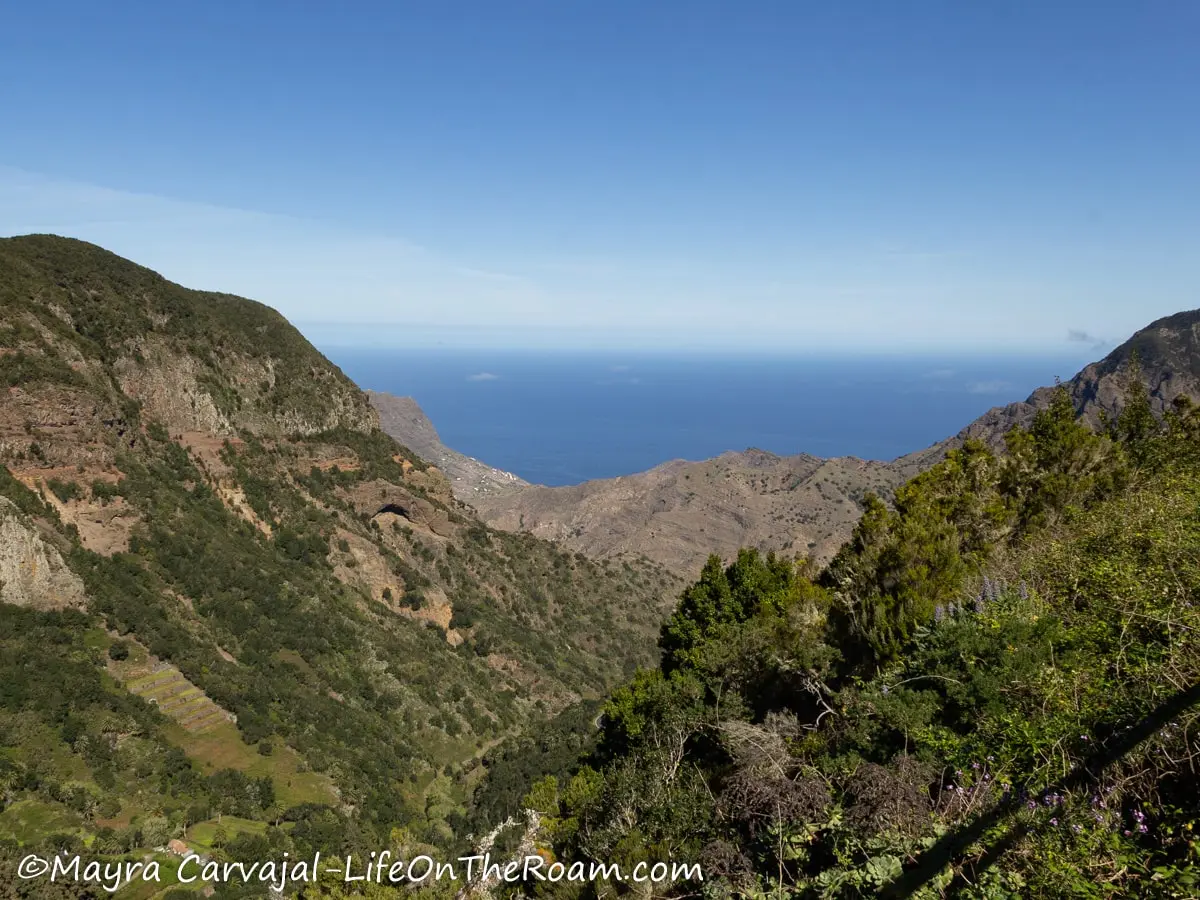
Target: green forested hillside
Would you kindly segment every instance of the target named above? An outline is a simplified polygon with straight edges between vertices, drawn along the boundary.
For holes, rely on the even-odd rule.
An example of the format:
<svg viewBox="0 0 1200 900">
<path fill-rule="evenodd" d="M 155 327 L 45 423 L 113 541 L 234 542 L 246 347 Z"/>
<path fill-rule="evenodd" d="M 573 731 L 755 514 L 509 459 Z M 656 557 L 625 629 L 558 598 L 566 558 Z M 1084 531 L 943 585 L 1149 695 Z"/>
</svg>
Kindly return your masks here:
<svg viewBox="0 0 1200 900">
<path fill-rule="evenodd" d="M 1078 422 L 1064 390 L 1028 429 L 1011 431 L 1002 457 L 972 442 L 898 491 L 894 510 L 873 502 L 847 546 L 823 573 L 747 550 L 728 568 L 712 558 L 661 632 L 661 666 L 643 672 L 609 698 L 595 748 L 534 785 L 524 802 L 541 813 L 540 839 L 564 860 L 701 860 L 706 880 L 659 890 L 676 896 L 849 897 L 1194 897 L 1200 894 L 1200 784 L 1196 773 L 1200 654 L 1200 412 L 1181 401 L 1160 425 L 1142 392 L 1134 390 L 1120 418 L 1097 434 Z M 630 888 L 612 883 L 584 889 L 539 887 L 538 896 L 607 896 Z"/>
<path fill-rule="evenodd" d="M 274 311 L 242 298 L 191 291 L 89 244 L 48 236 L 0 240 L 0 858 L 35 849 L 86 847 L 95 854 L 140 856 L 173 839 L 238 860 L 271 852 L 456 846 L 465 837 L 465 803 L 480 757 L 496 742 L 583 699 L 596 700 L 653 656 L 655 635 L 675 580 L 637 558 L 600 565 L 533 538 L 490 531 L 453 497 L 443 476 L 385 435 L 364 395 Z"/>
</svg>

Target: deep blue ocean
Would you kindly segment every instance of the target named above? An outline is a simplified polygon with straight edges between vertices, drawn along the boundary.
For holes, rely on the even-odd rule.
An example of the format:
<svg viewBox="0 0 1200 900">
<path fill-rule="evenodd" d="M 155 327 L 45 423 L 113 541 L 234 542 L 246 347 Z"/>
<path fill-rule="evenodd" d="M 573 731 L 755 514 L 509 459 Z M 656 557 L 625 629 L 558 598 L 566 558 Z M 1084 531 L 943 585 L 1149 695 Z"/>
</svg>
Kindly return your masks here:
<svg viewBox="0 0 1200 900">
<path fill-rule="evenodd" d="M 675 458 L 696 460 L 751 446 L 779 454 L 850 455 L 887 461 L 953 434 L 990 407 L 1025 399 L 1034 388 L 1071 377 L 1096 354 L 1083 348 L 1072 354 L 993 358 L 875 357 L 777 358 L 595 353 L 584 354 L 445 350 L 383 350 L 324 345 L 322 350 L 362 387 L 417 398 L 446 445 L 538 484 L 561 485 L 638 472 Z"/>
</svg>

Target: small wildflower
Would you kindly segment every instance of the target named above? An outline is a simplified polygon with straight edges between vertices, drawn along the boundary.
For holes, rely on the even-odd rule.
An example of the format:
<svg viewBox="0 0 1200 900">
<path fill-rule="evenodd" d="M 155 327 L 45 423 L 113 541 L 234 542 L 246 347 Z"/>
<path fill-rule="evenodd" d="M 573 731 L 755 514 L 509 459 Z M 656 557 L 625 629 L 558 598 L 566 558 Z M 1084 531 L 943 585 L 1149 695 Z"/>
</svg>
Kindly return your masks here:
<svg viewBox="0 0 1200 900">
<path fill-rule="evenodd" d="M 1049 823 L 1053 826 L 1057 826 L 1059 824 L 1057 818 L 1051 818 Z"/>
<path fill-rule="evenodd" d="M 1019 593 L 1020 599 L 1024 601 L 1028 600 L 1029 596 L 1028 589 L 1025 582 L 1022 581 L 1019 588 Z"/>
<path fill-rule="evenodd" d="M 935 623 L 940 623 L 944 620 L 946 613 L 944 606 L 942 604 L 938 604 L 935 608 L 934 615 Z"/>
</svg>

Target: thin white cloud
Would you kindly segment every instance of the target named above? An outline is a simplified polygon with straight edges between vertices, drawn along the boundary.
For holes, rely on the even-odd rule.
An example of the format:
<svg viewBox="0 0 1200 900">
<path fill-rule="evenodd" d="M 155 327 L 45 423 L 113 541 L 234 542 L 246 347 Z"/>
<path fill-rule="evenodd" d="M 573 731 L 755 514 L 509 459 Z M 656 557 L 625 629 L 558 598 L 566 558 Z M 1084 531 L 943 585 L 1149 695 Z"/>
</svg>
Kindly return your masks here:
<svg viewBox="0 0 1200 900">
<path fill-rule="evenodd" d="M 467 376 L 466 380 L 474 382 L 483 382 L 499 380 L 500 376 L 489 372 L 482 372 Z"/>
<path fill-rule="evenodd" d="M 978 394 L 1000 394 L 1011 391 L 1014 387 L 1011 383 L 1001 380 L 972 381 L 966 385 L 966 389 L 969 393 Z"/>
</svg>

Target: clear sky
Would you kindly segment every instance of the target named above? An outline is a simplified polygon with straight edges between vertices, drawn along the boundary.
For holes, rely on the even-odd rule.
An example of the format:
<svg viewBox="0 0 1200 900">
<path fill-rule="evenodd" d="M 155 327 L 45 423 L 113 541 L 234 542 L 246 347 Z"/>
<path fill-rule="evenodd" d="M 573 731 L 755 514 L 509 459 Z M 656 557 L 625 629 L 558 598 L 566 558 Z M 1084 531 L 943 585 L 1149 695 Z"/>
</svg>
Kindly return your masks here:
<svg viewBox="0 0 1200 900">
<path fill-rule="evenodd" d="M 10 3 L 0 26 L 0 235 L 50 231 L 90 239 L 191 286 L 241 293 L 272 304 L 311 332 L 339 324 L 349 339 L 403 342 L 814 349 L 1050 349 L 1074 339 L 1116 341 L 1157 316 L 1200 305 L 1200 2 L 1174 2 L 921 2 L 486 0 L 357 3 L 65 2 Z"/>
</svg>

